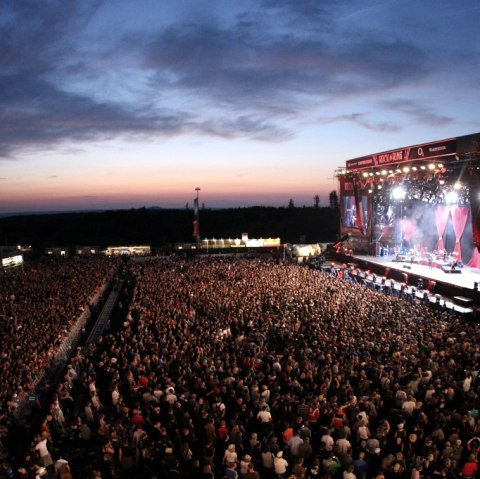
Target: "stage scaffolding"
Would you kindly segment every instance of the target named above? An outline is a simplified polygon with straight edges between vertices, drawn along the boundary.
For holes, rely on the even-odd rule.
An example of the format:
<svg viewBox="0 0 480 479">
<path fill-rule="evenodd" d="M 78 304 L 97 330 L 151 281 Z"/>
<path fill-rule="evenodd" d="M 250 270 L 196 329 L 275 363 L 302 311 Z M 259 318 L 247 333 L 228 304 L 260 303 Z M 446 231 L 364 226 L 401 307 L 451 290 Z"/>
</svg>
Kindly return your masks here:
<svg viewBox="0 0 480 479">
<path fill-rule="evenodd" d="M 349 238 L 342 246 L 345 253 L 375 256 L 408 255 L 422 256 L 426 259 L 433 255 L 452 258 L 474 267 L 480 267 L 480 133 L 406 147 L 348 160 L 345 166 L 336 170 L 339 186 L 341 236 L 348 234 Z"/>
</svg>

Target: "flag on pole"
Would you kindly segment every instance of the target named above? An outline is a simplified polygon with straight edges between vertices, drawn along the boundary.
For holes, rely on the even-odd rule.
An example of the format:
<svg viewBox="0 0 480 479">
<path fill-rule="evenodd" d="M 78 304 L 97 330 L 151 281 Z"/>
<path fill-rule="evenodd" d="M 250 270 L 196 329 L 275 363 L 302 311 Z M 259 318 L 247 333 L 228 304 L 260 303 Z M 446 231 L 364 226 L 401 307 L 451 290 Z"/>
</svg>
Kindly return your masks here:
<svg viewBox="0 0 480 479">
<path fill-rule="evenodd" d="M 193 231 L 193 237 L 198 238 L 200 233 L 199 226 L 199 213 L 198 202 L 198 198 L 194 198 L 194 212 Z"/>
<path fill-rule="evenodd" d="M 198 198 L 195 198 L 194 201 L 194 214 L 195 220 L 198 220 L 199 211 L 198 206 Z"/>
</svg>

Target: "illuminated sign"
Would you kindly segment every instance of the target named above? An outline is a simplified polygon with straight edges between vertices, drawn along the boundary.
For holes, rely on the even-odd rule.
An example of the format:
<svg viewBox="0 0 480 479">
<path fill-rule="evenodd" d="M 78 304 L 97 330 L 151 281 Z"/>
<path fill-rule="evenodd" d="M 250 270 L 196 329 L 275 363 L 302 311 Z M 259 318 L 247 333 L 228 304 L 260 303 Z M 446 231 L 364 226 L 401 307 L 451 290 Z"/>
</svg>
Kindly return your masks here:
<svg viewBox="0 0 480 479">
<path fill-rule="evenodd" d="M 440 157 L 452 155 L 456 154 L 456 139 L 450 139 L 441 141 L 389 151 L 349 160 L 346 163 L 347 170 L 351 171 L 382 166 L 405 163 L 405 162 L 421 160 L 429 160 Z"/>
</svg>

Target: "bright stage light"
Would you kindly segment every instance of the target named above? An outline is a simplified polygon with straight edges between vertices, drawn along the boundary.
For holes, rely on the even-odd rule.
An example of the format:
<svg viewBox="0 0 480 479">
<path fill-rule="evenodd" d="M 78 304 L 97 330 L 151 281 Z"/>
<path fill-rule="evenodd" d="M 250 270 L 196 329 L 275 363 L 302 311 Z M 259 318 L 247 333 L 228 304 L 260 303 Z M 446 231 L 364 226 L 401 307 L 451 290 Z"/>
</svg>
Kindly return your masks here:
<svg viewBox="0 0 480 479">
<path fill-rule="evenodd" d="M 408 173 L 410 170 L 411 169 L 407 166 L 405 166 L 404 168 L 403 166 L 403 171 L 404 173 Z"/>
<path fill-rule="evenodd" d="M 428 165 L 428 169 L 430 170 L 434 170 L 435 168 L 435 164 L 432 163 Z"/>
<path fill-rule="evenodd" d="M 445 200 L 447 204 L 456 204 L 458 201 L 458 196 L 457 192 L 453 191 L 448 191 L 445 195 Z"/>
<path fill-rule="evenodd" d="M 460 182 L 456 182 L 453 187 L 454 187 L 455 190 L 460 190 L 462 188 L 462 184 Z"/>
<path fill-rule="evenodd" d="M 393 199 L 398 200 L 404 199 L 406 194 L 405 190 L 401 187 L 400 186 L 395 188 L 392 191 L 392 195 Z"/>
</svg>

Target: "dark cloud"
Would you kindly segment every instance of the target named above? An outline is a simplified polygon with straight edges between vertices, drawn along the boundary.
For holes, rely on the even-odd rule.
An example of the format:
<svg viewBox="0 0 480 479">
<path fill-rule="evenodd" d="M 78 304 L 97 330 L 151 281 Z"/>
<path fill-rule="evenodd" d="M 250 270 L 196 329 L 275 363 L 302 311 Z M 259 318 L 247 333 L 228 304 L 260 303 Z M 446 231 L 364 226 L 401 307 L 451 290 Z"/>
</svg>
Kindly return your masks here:
<svg viewBox="0 0 480 479">
<path fill-rule="evenodd" d="M 300 22 L 304 28 L 310 24 L 314 24 L 318 28 L 326 29 L 332 26 L 333 20 L 333 13 L 341 5 L 350 2 L 347 0 L 336 0 L 335 4 L 317 0 L 263 0 L 262 3 L 265 8 L 269 10 L 270 14 L 283 14 L 285 21 L 289 22 Z"/>
<path fill-rule="evenodd" d="M 4 156 L 9 155 L 18 148 L 37 145 L 45 147 L 64 140 L 78 140 L 107 139 L 124 134 L 148 135 L 160 131 L 179 132 L 183 123 L 182 114 L 149 116 L 139 112 L 133 111 L 115 103 L 100 103 L 88 97 L 66 92 L 59 89 L 47 81 L 33 78 L 32 72 L 26 71 L 16 75 L 0 76 L 0 88 L 2 100 L 0 104 L 0 116 L 5 120 L 0 123 L 0 154 Z"/>
<path fill-rule="evenodd" d="M 348 122 L 353 123 L 366 129 L 378 132 L 396 132 L 402 129 L 400 125 L 396 123 L 389 121 L 373 121 L 367 117 L 368 115 L 360 113 L 351 113 L 353 114 L 348 114 L 336 116 L 331 118 L 325 118 L 319 119 L 319 123 L 323 124 L 327 124 L 339 122 Z"/>
<path fill-rule="evenodd" d="M 413 119 L 417 123 L 435 127 L 441 127 L 447 125 L 453 121 L 453 118 L 436 113 L 432 107 L 407 99 L 397 99 L 383 102 L 382 105 L 388 109 L 403 113 Z"/>
<path fill-rule="evenodd" d="M 64 142 L 124 138 L 140 139 L 190 134 L 199 134 L 230 138 L 244 137 L 264 141 L 281 141 L 292 137 L 296 124 L 322 105 L 366 94 L 376 94 L 417 81 L 429 73 L 426 55 L 415 43 L 368 31 L 340 32 L 335 22 L 335 8 L 317 0 L 263 0 L 256 11 L 240 13 L 229 22 L 176 23 L 156 31 L 117 31 L 111 36 L 113 26 L 95 30 L 95 41 L 85 33 L 98 11 L 112 5 L 98 1 L 67 2 L 47 0 L 43 2 L 6 0 L 0 4 L 0 119 L 0 156 L 7 157 L 24 148 L 50 148 Z M 118 96 L 106 88 L 108 75 L 121 83 L 124 78 L 117 72 L 123 68 L 137 72 L 141 81 L 118 85 L 130 95 Z M 374 131 L 394 131 L 395 124 L 370 122 L 365 114 L 354 114 L 332 120 L 350 121 Z M 401 110 L 422 122 L 440 120 L 433 110 L 423 116 L 412 106 Z M 173 107 L 168 101 L 170 97 L 181 98 L 181 107 Z M 350 4 L 346 0 L 334 4 L 336 8 Z"/>
<path fill-rule="evenodd" d="M 252 30 L 247 33 L 238 28 L 223 29 L 218 27 L 190 24 L 170 28 L 162 33 L 150 44 L 146 59 L 148 68 L 156 70 L 155 81 L 164 86 L 167 78 L 170 86 L 192 93 L 202 93 L 224 104 L 238 107 L 259 109 L 266 112 L 277 111 L 278 105 L 285 105 L 286 114 L 300 111 L 316 101 L 338 96 L 385 90 L 406 83 L 425 75 L 425 57 L 420 49 L 409 43 L 397 41 L 383 41 L 365 36 L 340 44 L 319 37 L 306 40 L 293 34 L 272 35 L 266 38 Z"/>
<path fill-rule="evenodd" d="M 288 137 L 288 132 L 270 122 L 260 119 L 247 116 L 242 116 L 223 119 L 207 120 L 182 111 L 157 111 L 139 108 L 136 110 L 120 104 L 98 102 L 88 97 L 66 92 L 41 79 L 33 80 L 29 71 L 10 77 L 0 76 L 0 90 L 6 99 L 0 106 L 0 116 L 5 119 L 0 125 L 0 155 L 7 156 L 22 147 L 40 146 L 45 148 L 66 140 L 104 140 L 127 135 L 132 138 L 146 138 L 161 135 L 175 136 L 183 133 L 206 134 L 228 138 L 241 137 L 250 137 L 261 140 L 269 139 L 280 140 Z"/>
<path fill-rule="evenodd" d="M 262 141 L 283 141 L 292 135 L 288 129 L 279 127 L 275 124 L 264 119 L 246 116 L 240 116 L 232 120 L 228 119 L 221 121 L 218 120 L 206 122 L 198 129 L 201 131 L 225 138 L 247 137 Z"/>
<path fill-rule="evenodd" d="M 97 0 L 93 0 L 82 2 L 64 2 L 60 0 L 43 0 L 40 5 L 36 0 L 27 0 L 20 2 L 13 0 L 6 0 L 0 3 L 0 37 L 2 41 L 2 47 L 0 71 L 16 71 L 19 65 L 27 65 L 39 71 L 48 71 L 52 66 L 50 62 L 58 63 L 67 59 L 75 53 L 74 42 L 76 34 L 84 29 L 97 10 L 101 2 Z"/>
</svg>

